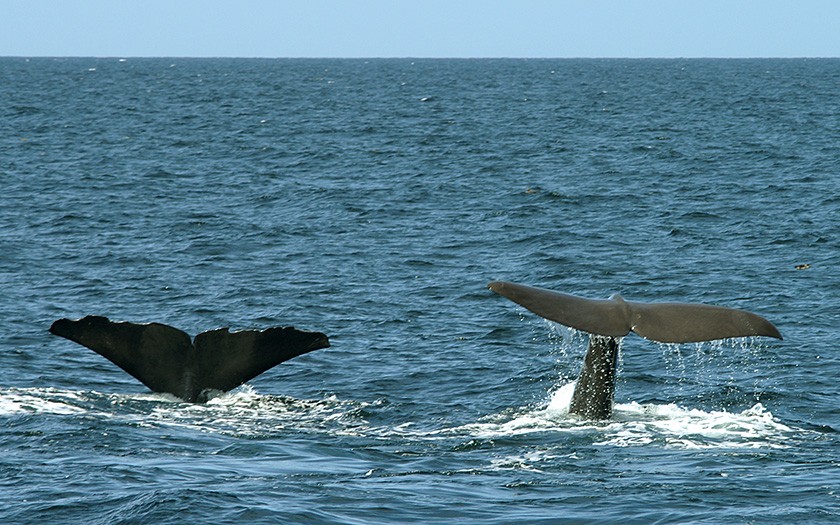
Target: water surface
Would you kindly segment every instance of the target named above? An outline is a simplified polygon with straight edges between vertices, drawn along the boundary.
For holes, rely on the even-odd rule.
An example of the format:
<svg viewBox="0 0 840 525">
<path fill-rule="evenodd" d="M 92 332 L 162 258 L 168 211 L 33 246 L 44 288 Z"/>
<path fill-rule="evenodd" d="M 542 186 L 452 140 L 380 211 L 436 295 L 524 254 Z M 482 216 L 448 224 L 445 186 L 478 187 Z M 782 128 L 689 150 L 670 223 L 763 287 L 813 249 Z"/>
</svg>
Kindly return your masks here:
<svg viewBox="0 0 840 525">
<path fill-rule="evenodd" d="M 840 319 L 840 117 L 838 60 L 408 60 L 56 59 L 5 58 L 0 61 L 0 320 L 5 338 L 0 344 L 0 521 L 11 523 L 507 523 L 604 522 L 659 523 L 831 523 L 840 516 L 837 324 Z M 53 319 L 88 315 L 172 324 L 193 334 L 215 327 L 252 328 L 285 325 L 327 332 L 333 347 L 301 356 L 202 406 L 152 393 L 97 354 L 46 333 Z M 485 289 L 496 278 L 597 298 L 617 292 L 632 300 L 706 302 L 756 311 L 776 323 L 786 340 L 746 339 L 696 345 L 661 345 L 630 335 L 622 343 L 615 418 L 587 423 L 565 413 L 587 338 L 543 320 Z"/>
</svg>

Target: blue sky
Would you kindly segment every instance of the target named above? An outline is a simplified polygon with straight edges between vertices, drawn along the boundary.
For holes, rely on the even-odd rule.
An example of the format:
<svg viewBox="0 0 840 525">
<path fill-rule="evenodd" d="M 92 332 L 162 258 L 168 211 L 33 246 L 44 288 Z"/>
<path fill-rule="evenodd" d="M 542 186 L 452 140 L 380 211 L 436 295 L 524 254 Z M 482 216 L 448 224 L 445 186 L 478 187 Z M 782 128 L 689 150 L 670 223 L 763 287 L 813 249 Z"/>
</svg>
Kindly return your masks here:
<svg viewBox="0 0 840 525">
<path fill-rule="evenodd" d="M 330 57 L 840 57 L 840 1 L 834 0 L 521 0 L 517 1 L 437 0 L 134 0 L 0 0 L 0 56 L 119 56 Z"/>
</svg>

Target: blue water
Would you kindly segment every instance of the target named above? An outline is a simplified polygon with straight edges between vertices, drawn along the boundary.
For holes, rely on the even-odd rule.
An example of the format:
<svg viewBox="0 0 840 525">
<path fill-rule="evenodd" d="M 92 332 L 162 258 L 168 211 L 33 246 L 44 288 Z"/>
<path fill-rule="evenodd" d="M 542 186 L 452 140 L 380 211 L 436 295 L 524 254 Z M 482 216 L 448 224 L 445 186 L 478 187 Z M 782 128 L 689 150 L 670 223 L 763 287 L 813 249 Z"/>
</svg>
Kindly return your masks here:
<svg viewBox="0 0 840 525">
<path fill-rule="evenodd" d="M 840 294 L 840 60 L 408 60 L 40 59 L 0 58 L 0 370 L 0 523 L 576 523 L 830 523 L 840 520 L 840 358 L 837 351 Z M 333 347 L 301 356 L 202 406 L 151 392 L 99 355 L 46 332 L 53 319 L 88 315 L 171 324 L 193 334 L 216 327 L 253 328 L 286 325 L 329 333 Z M 619 292 L 630 300 L 704 302 L 752 310 L 775 322 L 786 339 L 740 339 L 718 343 L 662 345 L 630 335 L 622 343 L 614 419 L 587 423 L 565 413 L 587 338 L 537 317 L 485 288 L 497 278 L 598 298 Z"/>
</svg>

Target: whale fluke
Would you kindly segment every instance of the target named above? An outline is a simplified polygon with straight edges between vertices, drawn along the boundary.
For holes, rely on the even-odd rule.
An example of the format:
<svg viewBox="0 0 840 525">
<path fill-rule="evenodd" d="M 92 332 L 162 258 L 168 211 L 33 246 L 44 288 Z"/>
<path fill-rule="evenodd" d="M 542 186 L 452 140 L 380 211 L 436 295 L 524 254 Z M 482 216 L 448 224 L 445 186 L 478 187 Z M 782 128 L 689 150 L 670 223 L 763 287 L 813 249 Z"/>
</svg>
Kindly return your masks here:
<svg viewBox="0 0 840 525">
<path fill-rule="evenodd" d="M 742 310 L 701 304 L 673 303 L 646 303 L 626 301 L 617 294 L 606 300 L 592 300 L 549 290 L 501 281 L 493 281 L 488 286 L 491 290 L 515 302 L 542 317 L 591 334 L 613 337 L 623 337 L 631 331 L 649 340 L 667 343 L 699 342 L 737 337 L 756 336 L 765 336 L 783 339 L 774 325 L 759 315 Z"/>
<path fill-rule="evenodd" d="M 205 402 L 210 390 L 228 391 L 281 363 L 305 353 L 330 346 L 328 337 L 323 333 L 298 330 L 292 327 L 276 327 L 258 331 L 251 330 L 230 332 L 227 327 L 201 333 L 192 340 L 185 332 L 161 323 L 138 324 L 127 322 L 114 322 L 102 316 L 88 316 L 78 320 L 61 319 L 54 322 L 49 329 L 51 333 L 81 344 L 108 359 L 155 392 L 172 394 L 188 402 Z"/>
<path fill-rule="evenodd" d="M 590 334 L 589 343 L 582 368 L 570 402 L 569 413 L 589 419 L 608 419 L 612 414 L 618 351 L 617 337 L 623 337 L 632 331 L 647 339 L 667 343 L 699 342 L 736 337 L 755 336 L 767 336 L 783 339 L 774 325 L 758 315 L 742 310 L 698 304 L 672 303 L 645 303 L 626 301 L 616 294 L 608 300 L 592 300 L 539 288 L 495 280 L 487 285 L 490 289 L 545 318 Z"/>
</svg>

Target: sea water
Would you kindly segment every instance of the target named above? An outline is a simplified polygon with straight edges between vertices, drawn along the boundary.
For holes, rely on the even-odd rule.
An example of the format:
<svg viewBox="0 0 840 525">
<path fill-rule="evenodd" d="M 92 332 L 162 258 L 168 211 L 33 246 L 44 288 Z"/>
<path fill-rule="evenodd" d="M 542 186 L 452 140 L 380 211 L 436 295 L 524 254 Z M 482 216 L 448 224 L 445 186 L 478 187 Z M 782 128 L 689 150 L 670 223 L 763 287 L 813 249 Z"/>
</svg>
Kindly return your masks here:
<svg viewBox="0 0 840 525">
<path fill-rule="evenodd" d="M 840 519 L 840 358 L 837 351 L 840 289 L 840 60 L 299 60 L 80 58 L 2 58 L 0 62 L 0 437 L 0 520 L 4 523 L 646 523 L 831 523 Z M 223 325 L 238 329 L 288 325 L 328 333 L 333 346 L 291 360 L 204 405 L 193 405 L 150 391 L 107 360 L 46 330 L 54 319 L 90 314 L 121 320 L 164 322 L 193 334 Z M 605 422 L 584 421 L 566 412 L 587 337 L 537 317 L 485 288 L 498 278 L 599 299 L 619 291 L 628 300 L 702 302 L 752 310 L 774 322 L 785 340 L 754 339 L 664 346 L 631 334 L 622 341 L 614 417 Z"/>
</svg>

